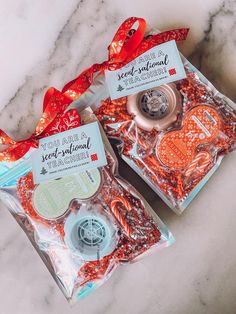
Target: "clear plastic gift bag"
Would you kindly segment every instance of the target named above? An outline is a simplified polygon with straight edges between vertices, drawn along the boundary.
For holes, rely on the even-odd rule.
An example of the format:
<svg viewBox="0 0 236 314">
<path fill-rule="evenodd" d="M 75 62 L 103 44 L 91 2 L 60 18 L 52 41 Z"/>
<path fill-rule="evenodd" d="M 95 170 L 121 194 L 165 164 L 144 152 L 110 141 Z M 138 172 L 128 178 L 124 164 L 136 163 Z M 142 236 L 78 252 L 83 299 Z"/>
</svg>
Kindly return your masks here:
<svg viewBox="0 0 236 314">
<path fill-rule="evenodd" d="M 53 139 L 54 134 L 65 134 L 67 130 L 76 130 L 88 125 L 99 123 L 89 107 L 78 114 L 76 110 L 68 108 L 65 113 L 62 104 L 63 96 L 57 91 L 53 90 L 45 95 L 45 99 L 51 110 L 45 105 L 43 116 L 31 138 L 20 142 L 15 142 L 1 130 L 1 142 L 11 146 L 0 154 L 0 198 L 20 225 L 39 254 L 67 299 L 72 303 L 87 295 L 109 278 L 112 273 L 119 264 L 133 262 L 145 253 L 157 248 L 168 246 L 174 241 L 173 236 L 140 194 L 126 181 L 119 176 L 117 171 L 118 163 L 113 151 L 104 133 L 101 129 L 107 164 L 101 167 L 88 169 L 82 172 L 78 172 L 58 178 L 36 184 L 32 171 L 32 155 L 37 151 L 38 139 L 49 136 Z M 40 175 L 45 175 L 48 171 L 44 166 Z M 64 97 L 65 107 L 69 104 Z M 87 161 L 85 151 L 83 157 Z M 61 162 L 67 162 L 64 157 Z M 57 101 L 59 106 L 54 107 Z M 56 115 L 55 110 L 60 110 Z M 92 157 L 96 160 L 96 154 Z M 59 162 L 58 157 L 55 162 Z"/>
<path fill-rule="evenodd" d="M 120 155 L 175 212 L 179 214 L 187 207 L 194 197 L 205 184 L 219 166 L 223 157 L 235 148 L 236 136 L 235 128 L 236 120 L 235 104 L 229 99 L 218 91 L 186 58 L 180 55 L 179 60 L 186 74 L 184 78 L 175 80 L 176 70 L 165 64 L 165 58 L 162 44 L 185 39 L 188 33 L 188 29 L 180 29 L 159 33 L 154 30 L 147 31 L 143 19 L 130 18 L 121 25 L 109 47 L 109 59 L 100 65 L 96 64 L 84 72 L 75 80 L 65 86 L 65 88 L 81 95 L 81 89 L 76 88 L 82 86 L 87 89 L 76 102 L 76 107 L 83 107 L 90 105 L 101 123 L 109 139 L 115 139 Z M 145 86 L 144 76 L 134 74 L 149 69 L 149 82 L 153 87 L 132 93 L 132 89 L 136 80 Z M 159 75 L 165 78 L 165 73 L 168 81 L 163 84 L 150 81 L 155 75 Z M 111 88 L 115 94 L 122 94 L 126 88 L 125 84 L 131 86 L 126 89 L 127 96 L 110 99 Z M 152 60 L 151 50 L 159 48 L 157 58 Z M 138 68 L 137 64 L 144 60 L 146 62 L 143 68 Z M 113 71 L 118 73 L 119 78 L 115 81 Z M 105 79 L 107 70 L 110 74 Z M 119 79 L 121 83 L 115 86 Z M 122 81 L 123 76 L 127 79 Z"/>
</svg>

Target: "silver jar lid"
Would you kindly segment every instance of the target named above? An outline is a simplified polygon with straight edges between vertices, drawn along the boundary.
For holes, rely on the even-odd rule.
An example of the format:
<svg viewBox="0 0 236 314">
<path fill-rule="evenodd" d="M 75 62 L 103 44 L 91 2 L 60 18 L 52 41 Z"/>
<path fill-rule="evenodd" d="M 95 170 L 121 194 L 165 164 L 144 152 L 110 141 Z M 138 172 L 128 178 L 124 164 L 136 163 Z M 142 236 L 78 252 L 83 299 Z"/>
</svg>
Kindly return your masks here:
<svg viewBox="0 0 236 314">
<path fill-rule="evenodd" d="M 65 241 L 67 245 L 75 256 L 80 256 L 83 260 L 88 261 L 93 261 L 102 259 L 103 257 L 111 254 L 115 249 L 117 245 L 118 240 L 118 236 L 117 234 L 118 230 L 113 221 L 104 213 L 104 209 L 98 204 L 89 205 L 83 204 L 77 212 L 71 212 L 66 221 L 64 227 L 65 237 Z"/>
<path fill-rule="evenodd" d="M 182 104 L 181 100 L 181 96 L 175 85 L 176 84 L 165 84 L 139 93 L 128 96 L 127 103 L 127 110 L 130 114 L 134 116 L 134 119 L 138 126 L 144 130 L 149 131 L 153 129 L 160 131 L 167 128 L 171 124 L 176 121 L 178 113 L 181 111 Z"/>
</svg>

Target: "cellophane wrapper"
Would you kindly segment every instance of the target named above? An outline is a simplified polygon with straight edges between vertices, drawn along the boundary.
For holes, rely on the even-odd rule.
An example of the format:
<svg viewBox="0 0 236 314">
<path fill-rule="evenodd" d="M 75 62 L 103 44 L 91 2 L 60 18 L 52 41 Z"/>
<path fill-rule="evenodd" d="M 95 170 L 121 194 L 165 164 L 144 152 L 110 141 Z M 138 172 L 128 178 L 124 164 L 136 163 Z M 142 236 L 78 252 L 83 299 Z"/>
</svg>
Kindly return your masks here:
<svg viewBox="0 0 236 314">
<path fill-rule="evenodd" d="M 93 171 L 99 171 L 101 179 L 97 192 L 90 198 L 83 200 L 76 198 L 69 201 L 68 208 L 64 214 L 56 219 L 46 219 L 36 212 L 34 205 L 34 194 L 41 184 L 45 186 L 56 183 L 62 184 L 66 177 L 37 185 L 34 184 L 30 159 L 34 150 L 30 150 L 25 156 L 16 162 L 0 162 L 0 197 L 26 234 L 64 294 L 68 301 L 72 303 L 86 296 L 108 279 L 119 264 L 133 262 L 146 253 L 156 248 L 166 247 L 175 241 L 173 236 L 144 199 L 130 184 L 120 177 L 117 171 L 118 162 L 104 132 L 101 129 L 107 161 L 107 165 L 96 170 L 86 171 L 90 178 L 94 176 Z M 83 125 L 96 121 L 96 117 L 88 107 L 80 113 Z M 50 198 L 60 198 L 62 203 L 67 197 L 66 184 L 65 189 L 61 195 L 54 190 L 55 195 L 49 195 Z M 120 216 L 115 215 L 111 205 L 115 206 Z"/>
<path fill-rule="evenodd" d="M 138 126 L 133 115 L 126 110 L 129 96 L 114 100 L 110 100 L 104 73 L 95 73 L 92 86 L 77 100 L 77 107 L 84 107 L 89 104 L 92 108 L 102 125 L 109 139 L 114 139 L 120 155 L 130 167 L 138 173 L 141 177 L 175 213 L 181 214 L 220 165 L 223 157 L 235 148 L 236 138 L 235 126 L 236 122 L 236 104 L 218 91 L 205 76 L 190 63 L 185 57 L 181 55 L 182 60 L 186 74 L 186 78 L 169 84 L 176 88 L 181 96 L 181 110 L 173 123 L 165 129 L 160 131 L 155 130 L 147 131 Z M 167 135 L 180 134 L 179 139 L 185 132 L 187 128 L 189 132 L 186 141 L 191 146 L 190 153 L 186 147 L 183 158 L 188 159 L 188 164 L 181 167 L 181 157 L 175 153 L 173 159 L 169 157 L 171 153 L 164 145 L 160 146 L 161 140 Z M 206 124 L 210 121 L 213 125 L 214 131 L 205 140 L 195 141 L 193 125 L 190 121 L 195 114 L 203 116 Z M 163 159 L 169 161 L 168 165 L 162 162 Z M 148 35 L 156 34 L 155 29 Z M 197 130 L 204 129 L 204 124 Z M 205 136 L 204 132 L 198 136 Z M 161 161 L 158 153 L 163 157 Z M 173 166 L 177 163 L 177 167 Z"/>
</svg>

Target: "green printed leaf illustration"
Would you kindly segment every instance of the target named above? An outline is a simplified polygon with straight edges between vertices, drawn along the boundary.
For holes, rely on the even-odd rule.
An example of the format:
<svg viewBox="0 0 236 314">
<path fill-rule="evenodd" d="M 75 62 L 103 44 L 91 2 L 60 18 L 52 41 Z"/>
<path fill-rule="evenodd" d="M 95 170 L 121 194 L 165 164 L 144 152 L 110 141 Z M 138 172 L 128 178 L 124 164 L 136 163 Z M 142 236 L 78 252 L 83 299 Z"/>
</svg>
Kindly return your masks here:
<svg viewBox="0 0 236 314">
<path fill-rule="evenodd" d="M 118 85 L 117 91 L 121 92 L 121 91 L 125 89 L 119 84 L 119 87 Z"/>
<path fill-rule="evenodd" d="M 40 174 L 44 175 L 48 172 L 47 171 L 43 166 L 40 173 Z"/>
</svg>

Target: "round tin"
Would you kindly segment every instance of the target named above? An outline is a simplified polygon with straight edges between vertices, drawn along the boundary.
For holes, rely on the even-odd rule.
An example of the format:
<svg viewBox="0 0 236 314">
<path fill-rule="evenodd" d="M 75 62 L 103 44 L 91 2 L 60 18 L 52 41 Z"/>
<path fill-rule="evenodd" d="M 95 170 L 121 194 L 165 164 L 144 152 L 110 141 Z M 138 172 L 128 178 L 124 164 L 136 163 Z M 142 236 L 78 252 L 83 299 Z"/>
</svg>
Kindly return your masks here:
<svg viewBox="0 0 236 314">
<path fill-rule="evenodd" d="M 97 169 L 87 170 L 87 171 L 70 176 L 66 176 L 62 178 L 39 184 L 36 188 L 33 195 L 33 202 L 34 208 L 38 215 L 45 219 L 52 220 L 57 219 L 61 217 L 66 214 L 69 209 L 70 203 L 75 199 L 77 199 L 85 201 L 90 199 L 97 195 L 102 183 L 102 176 L 101 171 Z"/>
<path fill-rule="evenodd" d="M 67 219 L 64 227 L 65 235 L 65 241 L 68 247 L 72 250 L 73 254 L 81 256 L 83 260 L 88 261 L 92 261 L 99 260 L 106 256 L 110 254 L 115 250 L 117 243 L 118 239 L 117 234 L 117 230 L 115 226 L 109 219 L 106 215 L 102 213 L 102 209 L 99 210 L 100 205 L 95 205 L 99 207 L 99 208 L 85 208 L 85 206 L 80 207 L 79 212 L 73 212 L 69 215 Z"/>
<path fill-rule="evenodd" d="M 130 114 L 134 115 L 134 119 L 139 127 L 147 131 L 151 131 L 153 128 L 159 131 L 165 129 L 177 119 L 177 114 L 181 111 L 182 105 L 181 95 L 174 84 L 165 84 L 139 93 L 128 96 L 127 103 L 127 110 Z"/>
</svg>

